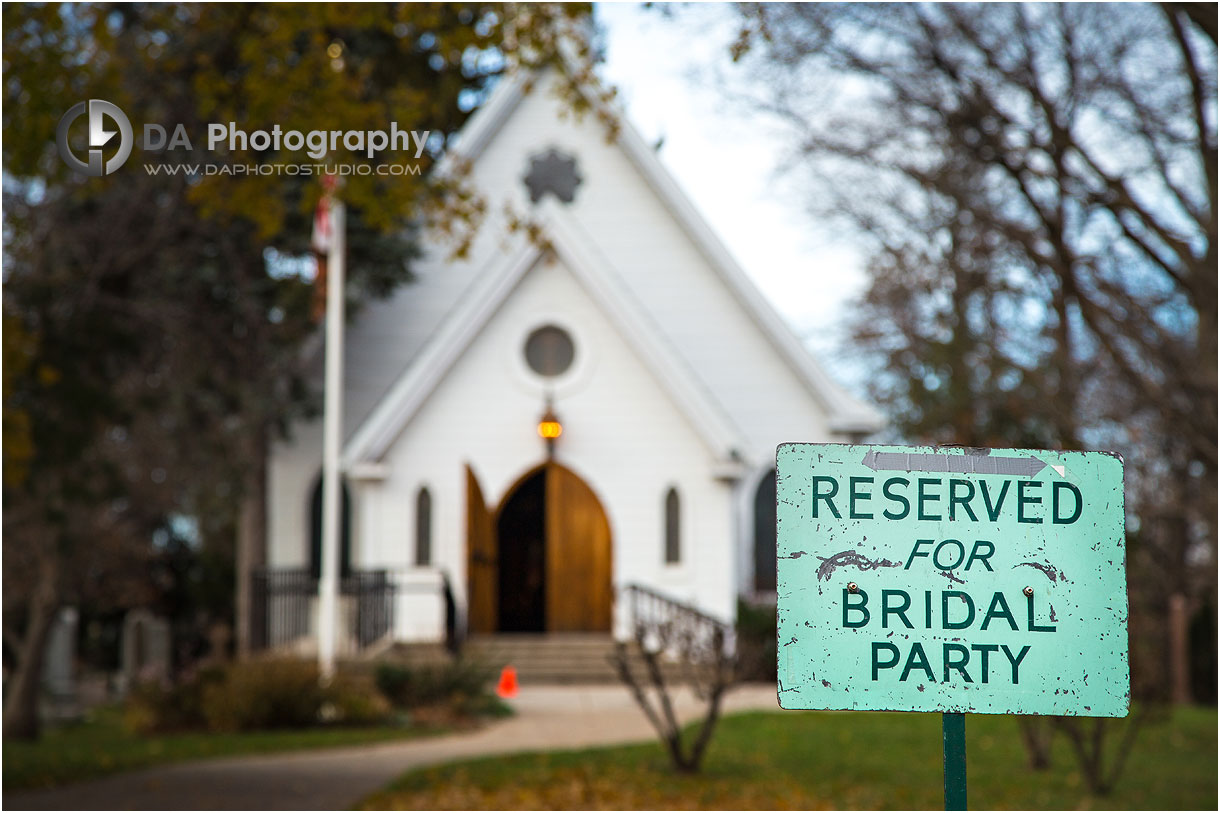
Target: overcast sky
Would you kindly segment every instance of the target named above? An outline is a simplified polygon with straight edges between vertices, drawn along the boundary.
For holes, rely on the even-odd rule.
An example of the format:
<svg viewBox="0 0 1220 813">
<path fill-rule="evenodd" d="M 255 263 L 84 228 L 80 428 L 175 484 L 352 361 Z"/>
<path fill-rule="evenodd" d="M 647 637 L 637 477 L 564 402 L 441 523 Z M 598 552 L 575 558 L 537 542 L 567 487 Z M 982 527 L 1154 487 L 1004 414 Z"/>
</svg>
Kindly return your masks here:
<svg viewBox="0 0 1220 813">
<path fill-rule="evenodd" d="M 735 32 L 729 8 L 698 9 L 699 16 L 723 16 L 724 24 L 711 30 L 692 31 L 681 23 L 634 3 L 598 3 L 595 13 L 605 32 L 606 60 L 601 76 L 615 86 L 628 117 L 649 143 L 665 139 L 658 155 L 751 278 L 836 379 L 862 396 L 859 370 L 842 356 L 842 318 L 846 301 L 861 291 L 864 280 L 860 256 L 847 244 L 820 233 L 799 192 L 782 182 L 782 161 L 789 146 L 768 123 L 754 120 L 730 103 L 707 79 L 707 65 L 731 66 L 727 50 Z"/>
</svg>

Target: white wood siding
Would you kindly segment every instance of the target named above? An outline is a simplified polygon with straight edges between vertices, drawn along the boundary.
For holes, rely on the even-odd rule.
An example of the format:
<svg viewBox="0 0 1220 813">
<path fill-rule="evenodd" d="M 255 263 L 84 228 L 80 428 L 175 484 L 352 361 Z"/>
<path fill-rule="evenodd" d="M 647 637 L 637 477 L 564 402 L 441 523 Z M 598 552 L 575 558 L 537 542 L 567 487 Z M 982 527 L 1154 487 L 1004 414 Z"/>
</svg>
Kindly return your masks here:
<svg viewBox="0 0 1220 813">
<path fill-rule="evenodd" d="M 354 514 L 353 558 L 359 568 L 389 567 L 405 579 L 396 619 L 400 638 L 437 638 L 443 628 L 443 607 L 434 594 L 418 592 L 448 571 L 460 603 L 465 604 L 464 463 L 472 463 L 487 499 L 495 505 L 516 477 L 543 459 L 543 446 L 533 429 L 543 406 L 544 390 L 520 360 L 520 345 L 531 328 L 550 320 L 569 328 L 578 342 L 577 370 L 555 386 L 555 407 L 566 426 L 557 458 L 585 478 L 604 503 L 614 538 L 614 584 L 641 581 L 728 619 L 734 617 L 736 593 L 749 590 L 752 578 L 752 506 L 759 475 L 772 466 L 778 442 L 842 440 L 830 430 L 825 393 L 816 393 L 779 348 L 758 314 L 748 309 L 710 261 L 707 246 L 693 239 L 619 145 L 607 142 L 598 120 L 564 113 L 545 79 L 515 107 L 474 163 L 472 180 L 486 199 L 489 213 L 466 260 L 451 260 L 445 244 L 430 244 L 424 259 L 414 264 L 418 280 L 363 310 L 349 330 L 345 356 L 345 433 L 348 440 L 477 283 L 476 276 L 506 251 L 505 206 L 526 217 L 532 208 L 522 182 L 531 156 L 552 147 L 574 155 L 583 180 L 566 212 L 587 246 L 611 269 L 674 358 L 686 368 L 743 439 L 743 480 L 730 486 L 713 478 L 719 462 L 577 278 L 559 263 L 533 268 L 407 425 L 382 461 L 390 472 L 384 481 L 351 482 Z M 297 426 L 290 442 L 275 444 L 269 469 L 268 560 L 272 566 L 298 566 L 307 562 L 309 492 L 320 466 L 320 423 Z M 433 497 L 433 566 L 413 567 L 415 493 L 425 483 Z M 675 484 L 682 498 L 683 563 L 664 566 L 664 493 Z M 314 370 L 321 381 L 320 353 Z"/>
<path fill-rule="evenodd" d="M 555 458 L 581 476 L 595 490 L 609 517 L 614 545 L 614 585 L 641 581 L 726 618 L 733 618 L 735 597 L 730 488 L 712 478 L 712 455 L 606 317 L 560 262 L 543 262 L 531 270 L 402 433 L 384 459 L 391 473 L 384 482 L 363 484 L 358 501 L 363 519 L 360 567 L 406 570 L 414 578 L 428 578 L 419 570 L 448 571 L 461 603 L 465 604 L 465 527 L 464 462 L 470 462 L 493 509 L 523 472 L 545 460 L 543 441 L 535 433 L 548 388 L 519 361 L 525 335 L 541 324 L 555 322 L 571 329 L 577 344 L 576 368 L 557 391 L 554 407 L 565 428 Z M 415 494 L 422 483 L 432 490 L 434 567 L 423 569 L 413 567 Z M 672 567 L 664 564 L 664 494 L 672 484 L 680 490 L 683 512 L 683 562 Z M 440 634 L 432 598 L 401 601 L 398 635 L 405 638 L 434 638 Z"/>
</svg>

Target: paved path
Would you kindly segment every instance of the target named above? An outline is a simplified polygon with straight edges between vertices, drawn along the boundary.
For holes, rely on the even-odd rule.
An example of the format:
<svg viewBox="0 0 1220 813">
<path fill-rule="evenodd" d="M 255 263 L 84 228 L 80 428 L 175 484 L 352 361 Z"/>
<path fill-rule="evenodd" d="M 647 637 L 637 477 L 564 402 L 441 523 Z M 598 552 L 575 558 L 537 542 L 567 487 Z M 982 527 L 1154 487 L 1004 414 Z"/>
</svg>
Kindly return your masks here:
<svg viewBox="0 0 1220 813">
<path fill-rule="evenodd" d="M 518 714 L 477 731 L 419 740 L 285 754 L 214 759 L 168 765 L 47 790 L 4 794 L 3 809 L 130 810 L 219 809 L 346 809 L 408 769 L 485 755 L 627 743 L 652 738 L 653 730 L 626 690 L 618 686 L 524 688 L 512 704 Z M 778 709 L 774 684 L 740 686 L 726 697 L 725 710 Z M 697 715 L 701 706 L 689 695 L 678 698 L 678 712 L 687 721 Z"/>
</svg>

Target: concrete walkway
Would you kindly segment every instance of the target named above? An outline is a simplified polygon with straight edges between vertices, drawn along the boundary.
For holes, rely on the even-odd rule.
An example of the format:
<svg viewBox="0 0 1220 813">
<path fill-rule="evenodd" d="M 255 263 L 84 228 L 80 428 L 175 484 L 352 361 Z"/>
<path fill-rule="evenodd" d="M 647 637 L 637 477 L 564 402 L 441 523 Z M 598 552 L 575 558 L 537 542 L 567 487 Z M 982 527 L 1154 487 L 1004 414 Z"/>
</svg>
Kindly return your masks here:
<svg viewBox="0 0 1220 813">
<path fill-rule="evenodd" d="M 618 744 L 650 739 L 655 733 L 624 687 L 616 686 L 522 688 L 519 697 L 510 702 L 518 714 L 477 731 L 412 741 L 274 755 L 225 758 L 173 764 L 46 790 L 4 794 L 3 809 L 128 810 L 221 809 L 226 810 L 347 809 L 408 769 L 485 755 Z M 726 697 L 725 712 L 755 709 L 778 709 L 774 684 L 740 686 Z M 702 707 L 687 694 L 678 698 L 677 710 L 684 720 L 694 719 Z"/>
</svg>

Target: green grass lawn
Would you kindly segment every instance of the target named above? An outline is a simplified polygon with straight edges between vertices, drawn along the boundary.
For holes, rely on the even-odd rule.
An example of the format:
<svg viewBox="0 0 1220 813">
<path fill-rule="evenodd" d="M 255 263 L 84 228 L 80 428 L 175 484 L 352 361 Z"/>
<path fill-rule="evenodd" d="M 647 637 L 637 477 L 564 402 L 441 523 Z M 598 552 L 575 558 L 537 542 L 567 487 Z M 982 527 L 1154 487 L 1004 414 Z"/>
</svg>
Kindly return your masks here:
<svg viewBox="0 0 1220 813">
<path fill-rule="evenodd" d="M 738 714 L 721 721 L 701 776 L 675 776 L 657 744 L 484 759 L 411 772 L 363 802 L 362 809 L 676 809 L 773 809 L 778 808 L 941 809 L 943 805 L 940 716 L 931 714 L 847 712 L 790 712 Z M 1057 733 L 1050 771 L 1034 773 L 1027 768 L 1015 718 L 974 714 L 966 718 L 970 808 L 978 809 L 1217 809 L 1217 710 L 1184 708 L 1174 711 L 1171 719 L 1146 723 L 1129 758 L 1126 772 L 1111 797 L 1092 797 L 1084 786 L 1068 741 Z"/>
<path fill-rule="evenodd" d="M 334 728 L 225 734 L 195 733 L 149 736 L 135 735 L 122 726 L 120 711 L 114 707 L 96 710 L 87 721 L 48 730 L 36 743 L 5 741 L 3 749 L 3 786 L 5 790 L 47 787 L 161 763 L 199 758 L 341 746 L 405 739 L 441 733 L 444 728 L 419 726 L 390 726 Z"/>
</svg>

